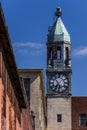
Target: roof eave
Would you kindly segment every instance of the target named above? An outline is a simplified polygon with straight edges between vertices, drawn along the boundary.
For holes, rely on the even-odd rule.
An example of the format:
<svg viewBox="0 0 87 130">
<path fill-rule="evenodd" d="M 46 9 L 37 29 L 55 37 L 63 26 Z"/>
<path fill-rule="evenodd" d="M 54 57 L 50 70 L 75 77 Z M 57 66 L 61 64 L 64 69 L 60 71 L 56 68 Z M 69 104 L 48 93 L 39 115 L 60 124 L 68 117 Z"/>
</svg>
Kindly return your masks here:
<svg viewBox="0 0 87 130">
<path fill-rule="evenodd" d="M 13 50 L 12 48 L 10 39 L 7 27 L 6 28 L 6 24 L 3 12 L 1 5 L 0 6 L 0 40 L 1 46 L 3 50 L 3 52 L 6 58 L 6 63 L 7 61 L 6 65 L 8 63 L 7 69 L 11 69 L 9 70 L 10 74 L 9 72 L 11 79 L 12 79 L 14 83 L 12 84 L 14 84 L 13 87 L 16 95 L 18 99 L 19 103 L 22 107 L 26 107 L 25 102 L 23 96 L 23 92 L 22 91 L 19 77 L 16 64 L 14 55 Z M 9 62 L 10 59 L 11 62 Z M 16 91 L 17 88 L 17 93 Z"/>
</svg>

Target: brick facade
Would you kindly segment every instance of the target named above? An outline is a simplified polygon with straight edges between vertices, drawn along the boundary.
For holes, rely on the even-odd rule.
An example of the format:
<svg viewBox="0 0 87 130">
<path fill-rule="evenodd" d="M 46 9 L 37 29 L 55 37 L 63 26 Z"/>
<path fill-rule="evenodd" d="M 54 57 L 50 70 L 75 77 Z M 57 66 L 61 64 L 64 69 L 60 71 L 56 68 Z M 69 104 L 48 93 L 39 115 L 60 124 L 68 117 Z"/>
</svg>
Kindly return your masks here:
<svg viewBox="0 0 87 130">
<path fill-rule="evenodd" d="M 0 107 L 1 105 L 0 110 L 0 130 L 5 130 L 3 129 L 10 130 L 15 130 L 13 129 L 20 130 L 33 130 L 31 119 L 29 108 L 28 105 L 26 108 L 22 108 L 20 104 L 20 102 L 17 98 L 13 88 L 13 86 L 11 82 L 11 80 L 8 73 L 6 68 L 4 62 L 1 51 L 0 53 L 0 64 L 2 68 L 1 70 L 3 70 L 0 73 L 1 74 L 0 81 Z"/>
<path fill-rule="evenodd" d="M 3 56 L 1 56 L 1 57 L 0 61 L 1 60 L 0 64 L 2 68 L 1 69 L 2 71 L 0 73 L 1 73 L 0 82 L 0 107 L 1 105 L 0 110 L 0 130 L 4 130 L 4 128 L 5 126 L 7 130 L 14 130 L 15 127 L 17 130 L 21 130 L 21 105 L 20 107 L 19 102 L 15 94 L 13 87 L 12 82 L 10 78 L 6 67 L 4 61 Z M 2 51 L 1 53 L 0 51 L 0 55 L 2 55 Z"/>
<path fill-rule="evenodd" d="M 80 126 L 79 117 L 80 114 L 87 114 L 87 97 L 72 97 L 72 130 L 87 130 L 87 126 Z"/>
</svg>

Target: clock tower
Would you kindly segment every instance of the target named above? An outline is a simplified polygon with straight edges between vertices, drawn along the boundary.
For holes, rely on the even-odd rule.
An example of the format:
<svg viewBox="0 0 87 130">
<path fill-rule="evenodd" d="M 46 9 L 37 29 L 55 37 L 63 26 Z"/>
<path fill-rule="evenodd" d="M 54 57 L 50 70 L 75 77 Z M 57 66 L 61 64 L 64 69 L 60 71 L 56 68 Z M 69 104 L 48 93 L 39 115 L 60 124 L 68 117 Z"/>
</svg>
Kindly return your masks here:
<svg viewBox="0 0 87 130">
<path fill-rule="evenodd" d="M 59 6 L 56 10 L 55 14 L 56 18 L 54 23 L 53 26 L 49 27 L 48 32 L 49 30 L 47 37 L 47 44 L 46 42 L 47 48 L 47 67 L 46 71 L 47 79 L 47 130 L 54 130 L 55 127 L 55 130 L 61 129 L 59 130 L 71 130 L 71 76 L 72 72 L 71 65 L 71 45 L 70 36 L 64 24 L 61 19 L 62 12 L 60 7 Z"/>
<path fill-rule="evenodd" d="M 58 7 L 56 10 L 55 17 L 56 15 L 56 19 L 52 27 L 49 27 L 48 31 L 49 31 L 47 38 L 47 67 L 46 71 L 47 77 L 47 92 L 49 95 L 60 96 L 70 96 L 71 94 L 71 71 L 72 73 L 71 66 L 71 55 L 70 51 L 71 45 L 70 36 L 65 27 L 60 17 L 61 17 L 62 13 L 61 10 L 62 9 Z"/>
</svg>

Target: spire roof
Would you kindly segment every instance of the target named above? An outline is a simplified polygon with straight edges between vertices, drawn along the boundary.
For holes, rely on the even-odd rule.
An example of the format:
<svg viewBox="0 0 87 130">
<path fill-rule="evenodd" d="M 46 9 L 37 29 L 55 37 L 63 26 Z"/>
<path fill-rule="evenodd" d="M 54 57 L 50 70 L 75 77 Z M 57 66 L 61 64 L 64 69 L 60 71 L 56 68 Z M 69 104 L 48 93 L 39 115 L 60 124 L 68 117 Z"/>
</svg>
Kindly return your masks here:
<svg viewBox="0 0 87 130">
<path fill-rule="evenodd" d="M 55 14 L 57 17 L 55 22 L 49 31 L 48 37 L 48 41 L 54 42 L 61 41 L 70 42 L 70 36 L 65 26 L 64 25 L 64 24 L 61 19 L 60 17 L 62 13 L 60 8 L 58 6 L 56 13 Z"/>
</svg>

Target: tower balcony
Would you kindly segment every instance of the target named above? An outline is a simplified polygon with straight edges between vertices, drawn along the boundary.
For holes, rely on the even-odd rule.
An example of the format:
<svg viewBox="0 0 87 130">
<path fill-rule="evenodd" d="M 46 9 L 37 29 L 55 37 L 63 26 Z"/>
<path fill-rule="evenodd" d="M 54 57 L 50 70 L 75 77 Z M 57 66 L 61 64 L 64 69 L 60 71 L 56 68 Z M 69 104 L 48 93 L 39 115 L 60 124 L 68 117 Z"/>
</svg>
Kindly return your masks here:
<svg viewBox="0 0 87 130">
<path fill-rule="evenodd" d="M 71 61 L 66 60 L 66 62 L 62 61 L 64 60 L 57 59 L 55 60 L 49 59 L 48 65 L 47 68 L 48 70 L 51 69 L 49 70 L 53 69 L 53 71 L 56 70 L 66 70 L 64 69 L 68 70 L 71 70 L 71 63 L 68 63 Z M 67 61 L 67 66 L 66 64 Z"/>
<path fill-rule="evenodd" d="M 65 66 L 64 65 L 63 61 L 59 59 L 54 59 L 56 60 L 49 59 L 48 66 L 48 68 L 57 68 Z"/>
</svg>

